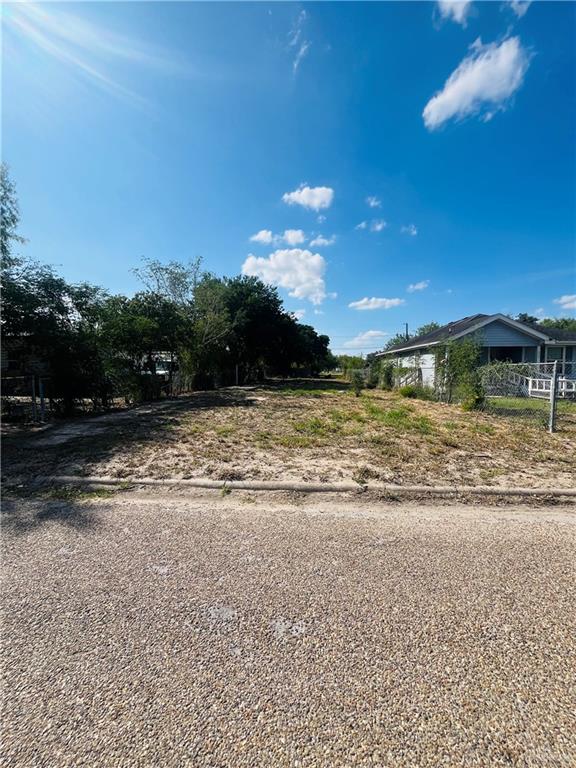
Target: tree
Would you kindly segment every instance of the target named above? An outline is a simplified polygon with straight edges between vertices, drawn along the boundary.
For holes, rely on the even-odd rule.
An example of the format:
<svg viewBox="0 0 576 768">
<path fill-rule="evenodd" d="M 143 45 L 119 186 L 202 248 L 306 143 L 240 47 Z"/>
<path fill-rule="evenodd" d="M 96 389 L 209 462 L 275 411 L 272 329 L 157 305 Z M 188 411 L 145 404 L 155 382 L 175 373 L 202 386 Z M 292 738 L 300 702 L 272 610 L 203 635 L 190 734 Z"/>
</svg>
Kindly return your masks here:
<svg viewBox="0 0 576 768">
<path fill-rule="evenodd" d="M 539 318 L 529 314 L 525 313 L 520 313 L 514 318 L 519 322 L 526 323 L 532 325 L 539 323 Z"/>
<path fill-rule="evenodd" d="M 193 306 L 195 293 L 201 274 L 200 270 L 201 264 L 201 259 L 196 259 L 185 264 L 175 261 L 171 261 L 165 264 L 158 260 L 142 258 L 143 266 L 132 270 L 145 287 L 148 293 L 163 297 L 182 307 L 188 307 Z"/>
<path fill-rule="evenodd" d="M 466 337 L 461 339 L 448 341 L 436 348 L 436 367 L 438 378 L 445 390 L 447 401 L 451 402 L 455 399 L 461 402 L 463 410 L 478 410 L 484 405 L 484 393 L 479 368 L 480 364 L 481 346 L 479 339 L 472 337 Z"/>
<path fill-rule="evenodd" d="M 576 332 L 576 318 L 564 317 L 566 318 L 547 318 L 538 323 L 545 328 L 550 328 L 563 330 Z"/>
<path fill-rule="evenodd" d="M 415 333 L 411 338 L 415 338 L 429 333 L 433 331 L 437 330 L 441 327 L 440 324 L 434 321 L 432 321 L 419 327 Z"/>
<path fill-rule="evenodd" d="M 13 253 L 13 243 L 23 244 L 27 241 L 17 233 L 20 220 L 20 212 L 17 197 L 15 184 L 11 181 L 7 164 L 3 162 L 0 166 L 0 254 L 2 269 L 16 266 L 19 260 Z"/>
<path fill-rule="evenodd" d="M 412 337 L 409 334 L 407 337 L 405 333 L 398 333 L 389 339 L 384 346 L 384 350 L 388 350 L 396 346 L 408 343 Z"/>
</svg>

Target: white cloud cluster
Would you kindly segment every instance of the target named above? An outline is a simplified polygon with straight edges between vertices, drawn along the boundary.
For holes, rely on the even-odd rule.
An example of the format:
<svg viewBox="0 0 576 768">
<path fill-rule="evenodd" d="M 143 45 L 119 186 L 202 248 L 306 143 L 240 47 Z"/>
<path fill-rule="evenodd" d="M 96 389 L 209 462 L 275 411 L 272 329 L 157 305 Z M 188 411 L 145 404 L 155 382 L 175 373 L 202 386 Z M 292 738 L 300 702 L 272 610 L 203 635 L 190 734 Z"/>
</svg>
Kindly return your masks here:
<svg viewBox="0 0 576 768">
<path fill-rule="evenodd" d="M 405 304 L 405 300 L 400 298 L 378 298 L 374 297 L 370 298 L 366 297 L 363 299 L 349 303 L 348 307 L 357 310 L 369 310 L 388 309 Z"/>
<path fill-rule="evenodd" d="M 387 222 L 382 219 L 376 219 L 371 222 L 370 227 L 370 231 L 375 232 L 380 232 L 387 227 Z"/>
<path fill-rule="evenodd" d="M 522 18 L 525 14 L 531 4 L 532 0 L 509 0 L 508 4 L 518 18 Z"/>
<path fill-rule="evenodd" d="M 309 51 L 311 43 L 303 38 L 305 24 L 307 17 L 307 11 L 301 10 L 291 30 L 288 41 L 289 46 L 296 49 L 296 53 L 292 63 L 293 73 L 296 74 L 302 61 Z"/>
<path fill-rule="evenodd" d="M 430 282 L 429 280 L 423 280 L 418 282 L 411 284 L 407 287 L 407 292 L 411 293 L 424 290 L 429 286 Z"/>
<path fill-rule="evenodd" d="M 372 208 L 380 208 L 381 206 L 381 201 L 378 197 L 374 196 L 367 196 L 366 201 L 367 205 Z"/>
<path fill-rule="evenodd" d="M 358 334 L 357 336 L 343 343 L 343 347 L 348 348 L 361 348 L 365 346 L 373 346 L 374 342 L 378 342 L 388 335 L 386 332 L 375 330 L 371 330 Z"/>
<path fill-rule="evenodd" d="M 553 300 L 553 303 L 560 305 L 562 310 L 567 310 L 576 309 L 576 293 L 571 295 L 564 295 L 558 298 Z"/>
<path fill-rule="evenodd" d="M 429 130 L 434 130 L 453 118 L 459 120 L 472 115 L 481 114 L 484 121 L 491 119 L 497 111 L 503 110 L 512 96 L 521 86 L 530 62 L 530 55 L 522 46 L 518 37 L 511 37 L 499 44 L 495 43 L 483 45 L 479 39 L 472 45 L 470 53 L 450 76 L 441 91 L 434 95 L 426 105 L 423 112 L 424 123 Z"/>
<path fill-rule="evenodd" d="M 304 232 L 301 230 L 290 229 L 285 231 L 281 238 L 287 244 L 292 246 L 301 244 L 305 242 L 306 238 Z"/>
<path fill-rule="evenodd" d="M 263 230 L 265 229 L 259 231 L 255 234 L 250 237 L 250 241 L 265 244 L 272 244 L 274 237 L 271 230 Z"/>
<path fill-rule="evenodd" d="M 306 299 L 318 306 L 327 296 L 324 278 L 326 263 L 321 255 L 305 249 L 294 248 L 276 250 L 266 258 L 250 254 L 242 266 L 242 274 L 259 277 L 265 282 L 287 289 L 290 296 L 301 299 Z"/>
<path fill-rule="evenodd" d="M 374 219 L 370 221 L 365 220 L 356 225 L 355 229 L 360 230 L 364 230 L 368 229 L 372 232 L 380 232 L 388 226 L 386 221 L 382 219 Z"/>
<path fill-rule="evenodd" d="M 310 241 L 310 246 L 315 247 L 329 246 L 334 244 L 336 241 L 336 237 L 337 236 L 333 235 L 329 238 L 324 237 L 324 236 L 320 234 Z"/>
<path fill-rule="evenodd" d="M 410 224 L 401 227 L 401 233 L 410 235 L 411 236 L 415 236 L 418 234 L 418 230 L 415 224 Z"/>
<path fill-rule="evenodd" d="M 294 311 L 291 314 L 297 319 L 295 320 L 300 320 L 305 316 L 306 312 L 306 310 L 302 308 L 303 309 L 298 309 Z"/>
<path fill-rule="evenodd" d="M 306 241 L 306 236 L 303 230 L 297 229 L 291 229 L 285 230 L 283 234 L 273 234 L 271 230 L 266 230 L 264 229 L 251 236 L 249 241 L 267 245 L 284 243 L 292 246 L 302 244 Z"/>
<path fill-rule="evenodd" d="M 438 0 L 438 9 L 442 18 L 449 19 L 465 27 L 472 5 L 471 0 Z"/>
<path fill-rule="evenodd" d="M 334 196 L 334 189 L 325 186 L 313 187 L 301 184 L 297 190 L 286 193 L 282 196 L 282 200 L 289 205 L 298 205 L 316 211 L 323 209 L 329 208 L 332 203 Z"/>
</svg>

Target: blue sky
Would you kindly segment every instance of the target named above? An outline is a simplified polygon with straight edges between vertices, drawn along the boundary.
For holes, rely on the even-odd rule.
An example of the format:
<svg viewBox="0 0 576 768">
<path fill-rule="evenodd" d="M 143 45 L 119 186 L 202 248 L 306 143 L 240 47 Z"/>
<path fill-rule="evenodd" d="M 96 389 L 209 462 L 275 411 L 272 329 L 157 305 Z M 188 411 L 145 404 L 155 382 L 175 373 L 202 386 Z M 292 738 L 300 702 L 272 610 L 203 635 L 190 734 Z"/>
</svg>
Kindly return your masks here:
<svg viewBox="0 0 576 768">
<path fill-rule="evenodd" d="M 444 322 L 477 312 L 529 312 L 548 316 L 573 315 L 576 304 L 575 266 L 576 4 L 567 2 L 206 3 L 76 3 L 31 5 L 6 4 L 3 10 L 3 155 L 18 186 L 27 254 L 54 265 L 71 281 L 87 280 L 119 292 L 133 293 L 139 286 L 130 271 L 142 256 L 168 261 L 202 256 L 205 268 L 218 274 L 256 274 L 278 286 L 287 308 L 331 337 L 333 350 L 365 353 L 378 348 L 407 321 L 411 329 L 431 320 Z"/>
</svg>

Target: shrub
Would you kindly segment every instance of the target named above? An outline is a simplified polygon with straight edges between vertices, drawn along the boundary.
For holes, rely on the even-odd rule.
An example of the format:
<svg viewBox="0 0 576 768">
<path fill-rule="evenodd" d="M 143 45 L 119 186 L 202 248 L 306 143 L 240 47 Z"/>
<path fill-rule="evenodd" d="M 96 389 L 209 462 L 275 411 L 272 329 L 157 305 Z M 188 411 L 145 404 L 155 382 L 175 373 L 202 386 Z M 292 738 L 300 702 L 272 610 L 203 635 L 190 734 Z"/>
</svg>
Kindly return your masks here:
<svg viewBox="0 0 576 768">
<path fill-rule="evenodd" d="M 353 369 L 350 374 L 350 379 L 353 391 L 356 397 L 358 397 L 363 389 L 365 384 L 363 371 L 359 369 Z"/>
<path fill-rule="evenodd" d="M 365 383 L 367 389 L 375 389 L 379 385 L 381 373 L 381 369 L 383 364 L 381 359 L 377 358 L 373 358 L 369 360 L 369 365 Z"/>
<path fill-rule="evenodd" d="M 481 347 L 479 339 L 466 338 L 458 341 L 449 341 L 442 347 L 437 349 L 437 372 L 444 398 L 449 402 L 460 402 L 464 410 L 476 410 L 483 407 L 485 399 L 485 393 L 480 369 L 480 355 Z"/>
<path fill-rule="evenodd" d="M 433 388 L 422 385 L 412 384 L 399 388 L 399 393 L 402 397 L 415 399 L 430 400 L 435 400 L 435 394 Z"/>
<path fill-rule="evenodd" d="M 392 361 L 387 361 L 381 365 L 380 372 L 380 376 L 379 385 L 381 389 L 386 390 L 392 390 L 394 386 L 394 365 Z"/>
</svg>

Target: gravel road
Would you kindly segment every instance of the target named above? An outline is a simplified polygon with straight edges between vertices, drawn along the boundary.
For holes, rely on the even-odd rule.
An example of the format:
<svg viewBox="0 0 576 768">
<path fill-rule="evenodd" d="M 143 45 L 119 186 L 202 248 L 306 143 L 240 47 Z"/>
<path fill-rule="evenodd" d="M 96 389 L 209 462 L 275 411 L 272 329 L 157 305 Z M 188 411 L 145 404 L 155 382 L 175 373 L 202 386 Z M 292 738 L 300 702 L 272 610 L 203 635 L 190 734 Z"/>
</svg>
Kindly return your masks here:
<svg viewBox="0 0 576 768">
<path fill-rule="evenodd" d="M 326 498 L 304 501 L 235 494 L 225 498 L 207 494 L 187 498 L 128 495 L 90 502 L 4 501 L 4 555 L 3 734 L 2 766 L 50 767 L 223 766 L 572 766 L 576 765 L 575 506 L 545 508 L 390 505 Z"/>
</svg>

